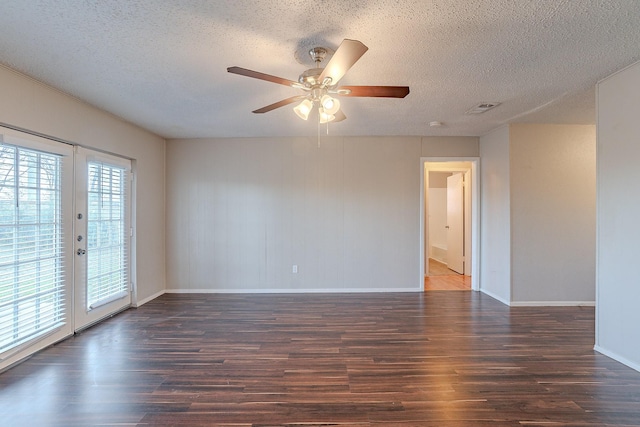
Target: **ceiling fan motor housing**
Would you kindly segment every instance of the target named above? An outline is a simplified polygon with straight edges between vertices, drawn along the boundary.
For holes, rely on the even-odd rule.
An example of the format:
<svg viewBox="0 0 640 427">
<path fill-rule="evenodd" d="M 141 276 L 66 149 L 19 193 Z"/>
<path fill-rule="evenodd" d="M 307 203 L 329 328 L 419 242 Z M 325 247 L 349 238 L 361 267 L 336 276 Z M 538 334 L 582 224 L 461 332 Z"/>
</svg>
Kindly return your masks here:
<svg viewBox="0 0 640 427">
<path fill-rule="evenodd" d="M 320 67 L 320 63 L 325 60 L 328 53 L 327 49 L 323 47 L 315 47 L 309 50 L 309 55 L 316 65 L 316 67 L 307 70 L 302 73 L 299 77 L 298 81 L 303 84 L 308 88 L 313 88 L 313 86 L 320 85 L 323 83 L 319 81 L 319 77 L 324 69 L 325 68 Z"/>
<path fill-rule="evenodd" d="M 322 72 L 324 68 L 310 68 L 312 69 L 305 70 L 299 77 L 298 81 L 302 84 L 309 88 L 313 87 L 315 85 L 319 85 L 320 83 L 318 79 Z"/>
</svg>

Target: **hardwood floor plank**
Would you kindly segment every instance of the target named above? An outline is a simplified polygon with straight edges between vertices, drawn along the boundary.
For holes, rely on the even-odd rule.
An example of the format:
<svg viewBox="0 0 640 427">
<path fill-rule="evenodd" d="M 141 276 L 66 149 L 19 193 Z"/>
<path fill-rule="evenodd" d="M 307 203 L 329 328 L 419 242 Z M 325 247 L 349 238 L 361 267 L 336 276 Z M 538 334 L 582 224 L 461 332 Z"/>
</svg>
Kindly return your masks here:
<svg viewBox="0 0 640 427">
<path fill-rule="evenodd" d="M 131 309 L 48 349 L 0 375 L 0 422 L 13 426 L 290 426 L 367 426 L 640 426 L 640 374 L 594 351 L 594 308 L 584 307 L 509 308 L 479 292 L 430 292 L 382 294 L 217 295 L 165 295 L 137 309 Z"/>
<path fill-rule="evenodd" d="M 471 290 L 471 277 L 460 274 L 448 268 L 447 265 L 429 257 L 429 275 L 425 279 L 424 291 L 444 290 L 448 291 L 453 290 L 462 290 L 466 291 Z"/>
</svg>

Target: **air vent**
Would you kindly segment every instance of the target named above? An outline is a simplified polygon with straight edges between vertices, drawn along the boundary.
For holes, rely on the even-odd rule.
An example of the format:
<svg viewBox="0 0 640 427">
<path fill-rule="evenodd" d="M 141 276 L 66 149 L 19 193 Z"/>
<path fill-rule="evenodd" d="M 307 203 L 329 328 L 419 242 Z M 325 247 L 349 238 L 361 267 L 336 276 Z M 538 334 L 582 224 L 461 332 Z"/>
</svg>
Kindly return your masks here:
<svg viewBox="0 0 640 427">
<path fill-rule="evenodd" d="M 466 111 L 465 114 L 480 114 L 485 112 L 496 107 L 502 103 L 499 102 L 485 102 L 478 104 L 475 106 Z"/>
</svg>

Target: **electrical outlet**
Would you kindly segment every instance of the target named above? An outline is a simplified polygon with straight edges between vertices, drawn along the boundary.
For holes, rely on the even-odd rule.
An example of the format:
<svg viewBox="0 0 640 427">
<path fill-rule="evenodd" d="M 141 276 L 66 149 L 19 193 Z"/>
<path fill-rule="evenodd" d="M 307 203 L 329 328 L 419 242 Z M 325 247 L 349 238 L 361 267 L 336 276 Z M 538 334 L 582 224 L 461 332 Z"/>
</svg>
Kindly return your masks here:
<svg viewBox="0 0 640 427">
<path fill-rule="evenodd" d="M 292 273 L 297 274 L 298 272 L 298 267 L 297 265 L 293 265 L 292 268 Z"/>
</svg>

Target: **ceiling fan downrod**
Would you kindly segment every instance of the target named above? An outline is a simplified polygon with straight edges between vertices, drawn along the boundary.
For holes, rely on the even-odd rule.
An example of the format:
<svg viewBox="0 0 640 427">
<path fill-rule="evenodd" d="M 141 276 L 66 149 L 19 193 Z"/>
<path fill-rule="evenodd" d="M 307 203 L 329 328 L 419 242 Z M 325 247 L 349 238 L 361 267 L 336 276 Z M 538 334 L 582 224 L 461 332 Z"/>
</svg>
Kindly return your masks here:
<svg viewBox="0 0 640 427">
<path fill-rule="evenodd" d="M 315 63 L 316 64 L 316 68 L 320 68 L 320 64 L 325 58 L 327 54 L 327 49 L 322 47 L 315 47 L 311 49 L 310 48 L 309 54 L 311 58 Z"/>
</svg>

